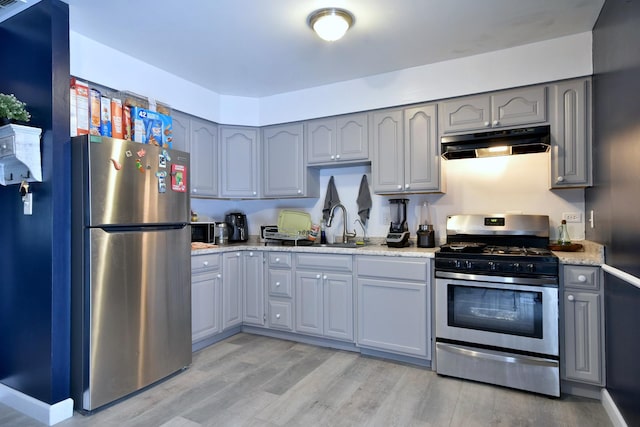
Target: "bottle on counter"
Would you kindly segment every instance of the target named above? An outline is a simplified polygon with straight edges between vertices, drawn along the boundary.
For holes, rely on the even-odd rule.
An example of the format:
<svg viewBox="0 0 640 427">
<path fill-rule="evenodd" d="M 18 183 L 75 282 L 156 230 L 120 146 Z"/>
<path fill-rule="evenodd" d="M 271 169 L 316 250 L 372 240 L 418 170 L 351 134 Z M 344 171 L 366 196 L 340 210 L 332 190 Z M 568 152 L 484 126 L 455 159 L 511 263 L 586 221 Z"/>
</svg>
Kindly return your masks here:
<svg viewBox="0 0 640 427">
<path fill-rule="evenodd" d="M 320 231 L 321 233 L 321 244 L 327 244 L 326 229 L 326 223 L 324 219 L 323 219 L 321 223 Z"/>
<path fill-rule="evenodd" d="M 558 244 L 563 245 L 567 245 L 571 244 L 571 242 L 568 231 L 566 220 L 562 220 L 559 229 L 559 233 Z"/>
</svg>

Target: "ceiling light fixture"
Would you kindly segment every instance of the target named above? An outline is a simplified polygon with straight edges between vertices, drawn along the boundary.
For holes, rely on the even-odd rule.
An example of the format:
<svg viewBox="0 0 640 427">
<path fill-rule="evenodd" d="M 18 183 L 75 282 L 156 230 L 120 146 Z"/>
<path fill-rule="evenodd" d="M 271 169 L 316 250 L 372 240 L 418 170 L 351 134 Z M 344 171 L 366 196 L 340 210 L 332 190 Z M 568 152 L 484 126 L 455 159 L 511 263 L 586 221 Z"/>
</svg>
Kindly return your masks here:
<svg viewBox="0 0 640 427">
<path fill-rule="evenodd" d="M 308 16 L 308 25 L 317 33 L 319 37 L 327 41 L 335 41 L 343 37 L 347 30 L 350 28 L 354 21 L 353 15 L 347 10 L 336 8 L 323 8 L 315 11 Z"/>
</svg>

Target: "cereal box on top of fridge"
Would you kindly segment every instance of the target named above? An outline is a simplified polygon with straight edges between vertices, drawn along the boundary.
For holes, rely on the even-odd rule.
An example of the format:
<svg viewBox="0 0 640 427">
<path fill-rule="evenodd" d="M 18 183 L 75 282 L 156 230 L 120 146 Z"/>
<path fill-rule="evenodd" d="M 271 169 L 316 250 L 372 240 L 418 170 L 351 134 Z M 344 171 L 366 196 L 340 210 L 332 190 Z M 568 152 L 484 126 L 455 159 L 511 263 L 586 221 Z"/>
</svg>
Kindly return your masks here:
<svg viewBox="0 0 640 427">
<path fill-rule="evenodd" d="M 76 106 L 75 111 L 77 127 L 76 132 L 77 135 L 85 135 L 89 133 L 89 90 L 88 83 L 83 81 L 78 80 L 74 77 L 71 77 L 70 86 L 75 89 L 76 99 Z"/>
<path fill-rule="evenodd" d="M 138 142 L 156 145 L 168 148 L 172 148 L 172 123 L 171 117 L 160 114 L 146 109 L 135 107 L 131 107 L 131 116 L 132 140 Z"/>
<path fill-rule="evenodd" d="M 111 110 L 112 132 L 112 137 L 122 139 L 124 138 L 123 119 L 123 114 L 122 101 L 117 98 L 111 98 Z"/>
<path fill-rule="evenodd" d="M 102 136 L 111 137 L 112 135 L 112 128 L 111 105 L 111 98 L 103 96 L 101 98 L 101 120 L 100 133 Z"/>
<path fill-rule="evenodd" d="M 94 135 L 100 135 L 101 113 L 101 93 L 96 89 L 91 88 L 89 92 L 89 134 Z"/>
</svg>

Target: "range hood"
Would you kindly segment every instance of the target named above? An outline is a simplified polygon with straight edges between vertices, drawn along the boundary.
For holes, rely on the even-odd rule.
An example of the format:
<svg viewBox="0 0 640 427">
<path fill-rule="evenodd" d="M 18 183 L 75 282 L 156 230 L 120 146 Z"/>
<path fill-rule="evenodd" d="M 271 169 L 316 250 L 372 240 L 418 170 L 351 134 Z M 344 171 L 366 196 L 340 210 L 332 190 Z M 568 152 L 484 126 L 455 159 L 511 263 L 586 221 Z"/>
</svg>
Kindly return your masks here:
<svg viewBox="0 0 640 427">
<path fill-rule="evenodd" d="M 441 156 L 447 160 L 483 157 L 547 152 L 550 147 L 550 126 L 531 127 L 469 134 L 448 136 L 441 137 Z"/>
</svg>

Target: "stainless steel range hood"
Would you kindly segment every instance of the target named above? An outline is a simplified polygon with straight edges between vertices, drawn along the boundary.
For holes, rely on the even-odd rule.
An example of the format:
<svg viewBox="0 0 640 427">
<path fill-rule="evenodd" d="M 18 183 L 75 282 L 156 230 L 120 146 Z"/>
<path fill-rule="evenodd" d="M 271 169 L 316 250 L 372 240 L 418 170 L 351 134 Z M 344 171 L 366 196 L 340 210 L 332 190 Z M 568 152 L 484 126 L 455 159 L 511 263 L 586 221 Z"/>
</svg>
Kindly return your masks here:
<svg viewBox="0 0 640 427">
<path fill-rule="evenodd" d="M 545 126 L 532 127 L 493 131 L 461 135 L 445 136 L 441 137 L 441 154 L 443 158 L 448 160 L 521 154 L 545 152 L 550 149 L 550 126 Z"/>
</svg>

